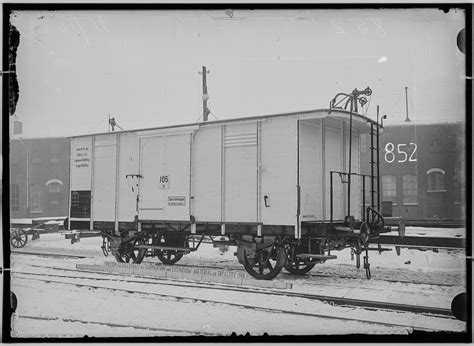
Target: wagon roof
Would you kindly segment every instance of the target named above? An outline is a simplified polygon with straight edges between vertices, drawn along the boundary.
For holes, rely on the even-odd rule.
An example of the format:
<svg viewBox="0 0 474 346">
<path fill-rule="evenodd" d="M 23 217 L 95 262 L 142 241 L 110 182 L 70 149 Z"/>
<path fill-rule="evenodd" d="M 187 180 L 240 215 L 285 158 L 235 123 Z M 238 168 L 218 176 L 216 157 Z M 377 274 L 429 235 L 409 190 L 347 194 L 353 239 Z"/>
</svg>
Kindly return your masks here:
<svg viewBox="0 0 474 346">
<path fill-rule="evenodd" d="M 135 129 L 110 132 L 106 132 L 86 134 L 72 136 L 68 136 L 68 138 L 74 138 L 101 135 L 122 133 L 137 132 L 155 130 L 178 128 L 182 128 L 192 126 L 202 126 L 240 122 L 263 120 L 269 118 L 299 115 L 308 115 L 312 113 L 326 113 L 326 117 L 332 114 L 342 113 L 348 116 L 350 115 L 350 111 L 339 109 L 312 109 L 314 110 L 294 111 L 296 112 L 282 113 L 236 118 L 232 118 L 220 120 L 215 120 L 204 122 L 188 123 L 176 125 L 172 125 Z M 357 113 L 353 113 L 353 121 L 365 123 L 368 121 L 374 122 L 374 120 Z"/>
</svg>

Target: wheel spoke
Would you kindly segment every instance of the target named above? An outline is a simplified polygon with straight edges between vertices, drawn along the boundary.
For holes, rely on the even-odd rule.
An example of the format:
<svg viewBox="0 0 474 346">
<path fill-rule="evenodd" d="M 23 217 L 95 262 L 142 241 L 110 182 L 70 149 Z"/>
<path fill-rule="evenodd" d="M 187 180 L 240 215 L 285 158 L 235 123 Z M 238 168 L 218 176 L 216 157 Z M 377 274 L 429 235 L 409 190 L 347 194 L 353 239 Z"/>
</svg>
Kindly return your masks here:
<svg viewBox="0 0 474 346">
<path fill-rule="evenodd" d="M 259 261 L 258 265 L 259 273 L 262 274 L 263 274 L 264 270 L 264 266 L 262 262 L 263 261 Z"/>
<path fill-rule="evenodd" d="M 271 271 L 274 269 L 269 259 L 266 264 L 267 268 Z"/>
<path fill-rule="evenodd" d="M 274 278 L 281 270 L 285 261 L 285 253 L 283 248 L 272 246 L 255 251 L 244 249 L 243 254 L 243 265 L 247 272 L 252 276 L 258 279 L 266 279 L 268 280 Z"/>
</svg>

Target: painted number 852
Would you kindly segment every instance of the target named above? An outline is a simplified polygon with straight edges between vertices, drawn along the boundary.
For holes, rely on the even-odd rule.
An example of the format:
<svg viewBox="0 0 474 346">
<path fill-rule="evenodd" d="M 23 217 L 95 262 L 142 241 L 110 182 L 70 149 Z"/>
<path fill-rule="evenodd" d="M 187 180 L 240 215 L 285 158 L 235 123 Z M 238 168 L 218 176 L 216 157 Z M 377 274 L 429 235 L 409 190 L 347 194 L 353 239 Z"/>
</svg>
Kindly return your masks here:
<svg viewBox="0 0 474 346">
<path fill-rule="evenodd" d="M 417 149 L 417 145 L 415 143 L 403 144 L 398 144 L 396 149 L 397 153 L 395 153 L 395 147 L 393 143 L 390 142 L 385 145 L 385 160 L 388 164 L 394 162 L 396 158 L 398 158 L 397 162 L 402 163 L 408 161 L 414 162 L 418 159 L 414 156 Z"/>
</svg>

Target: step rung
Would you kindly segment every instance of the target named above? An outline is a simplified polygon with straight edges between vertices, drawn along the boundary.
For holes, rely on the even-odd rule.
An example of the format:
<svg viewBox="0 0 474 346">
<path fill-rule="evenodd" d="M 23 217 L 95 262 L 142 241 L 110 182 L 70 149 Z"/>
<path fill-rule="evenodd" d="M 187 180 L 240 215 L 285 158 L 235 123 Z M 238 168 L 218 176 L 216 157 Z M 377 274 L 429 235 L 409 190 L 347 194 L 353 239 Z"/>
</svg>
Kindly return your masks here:
<svg viewBox="0 0 474 346">
<path fill-rule="evenodd" d="M 148 245 L 136 245 L 135 248 L 146 249 L 151 249 L 170 250 L 183 252 L 188 253 L 192 252 L 191 251 L 191 249 L 183 247 L 176 247 L 166 246 Z"/>
<path fill-rule="evenodd" d="M 337 226 L 333 228 L 337 231 L 345 232 L 349 232 L 352 233 L 352 231 L 350 227 L 341 226 Z"/>
<path fill-rule="evenodd" d="M 305 259 L 306 258 L 323 259 L 327 260 L 330 259 L 337 259 L 337 256 L 333 255 L 328 255 L 310 254 L 298 254 L 297 257 Z"/>
</svg>

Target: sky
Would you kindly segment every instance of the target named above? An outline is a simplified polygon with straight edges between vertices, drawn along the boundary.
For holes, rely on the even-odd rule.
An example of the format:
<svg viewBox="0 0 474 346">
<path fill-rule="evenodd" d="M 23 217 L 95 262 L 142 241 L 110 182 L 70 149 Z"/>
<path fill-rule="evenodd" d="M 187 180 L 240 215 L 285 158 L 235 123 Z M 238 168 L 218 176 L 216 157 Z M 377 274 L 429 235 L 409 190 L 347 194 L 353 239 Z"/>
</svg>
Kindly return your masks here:
<svg viewBox="0 0 474 346">
<path fill-rule="evenodd" d="M 373 91 L 366 115 L 375 118 L 377 104 L 389 124 L 402 123 L 406 116 L 405 87 L 408 87 L 408 108 L 410 119 L 418 123 L 463 121 L 465 117 L 465 57 L 456 46 L 457 33 L 465 26 L 464 11 L 452 9 L 447 13 L 436 9 L 328 10 L 245 10 L 223 11 L 171 10 L 49 11 L 19 11 L 12 14 L 11 21 L 21 33 L 17 65 L 20 92 L 15 117 L 23 123 L 23 137 L 69 136 L 107 131 L 109 114 L 125 130 L 197 122 L 202 114 L 202 77 L 199 73 L 204 65 L 211 71 L 207 76 L 209 99 L 210 119 L 227 119 L 326 108 L 337 93 L 370 87 Z"/>
</svg>

